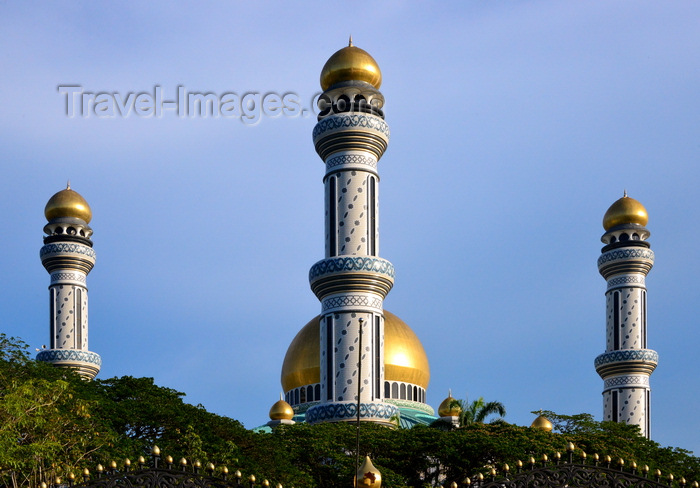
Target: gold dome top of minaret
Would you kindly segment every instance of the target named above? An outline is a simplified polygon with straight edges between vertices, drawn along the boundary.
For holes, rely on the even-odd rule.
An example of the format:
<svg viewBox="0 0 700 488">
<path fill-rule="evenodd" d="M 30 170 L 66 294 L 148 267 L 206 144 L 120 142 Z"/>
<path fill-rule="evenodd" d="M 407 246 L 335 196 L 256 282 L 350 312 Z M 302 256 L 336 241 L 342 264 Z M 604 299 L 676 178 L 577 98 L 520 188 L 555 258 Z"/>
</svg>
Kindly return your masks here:
<svg viewBox="0 0 700 488">
<path fill-rule="evenodd" d="M 354 46 L 350 36 L 349 45 L 337 51 L 328 59 L 323 68 L 320 77 L 321 88 L 325 91 L 331 86 L 337 83 L 347 81 L 363 81 L 372 85 L 377 89 L 381 86 L 382 78 L 381 72 L 378 65 L 372 56 L 364 50 Z"/>
<path fill-rule="evenodd" d="M 46 204 L 44 212 L 47 220 L 49 221 L 56 218 L 67 217 L 77 218 L 89 223 L 92 217 L 92 213 L 90 207 L 85 199 L 81 195 L 70 188 L 70 182 L 68 182 L 66 189 L 60 191 L 53 195 Z"/>
<path fill-rule="evenodd" d="M 627 192 L 625 191 L 623 197 L 619 199 L 611 205 L 605 214 L 603 220 L 603 226 L 606 231 L 613 227 L 624 224 L 638 224 L 642 226 L 646 225 L 648 221 L 648 215 L 644 206 L 638 201 L 627 196 Z"/>
</svg>

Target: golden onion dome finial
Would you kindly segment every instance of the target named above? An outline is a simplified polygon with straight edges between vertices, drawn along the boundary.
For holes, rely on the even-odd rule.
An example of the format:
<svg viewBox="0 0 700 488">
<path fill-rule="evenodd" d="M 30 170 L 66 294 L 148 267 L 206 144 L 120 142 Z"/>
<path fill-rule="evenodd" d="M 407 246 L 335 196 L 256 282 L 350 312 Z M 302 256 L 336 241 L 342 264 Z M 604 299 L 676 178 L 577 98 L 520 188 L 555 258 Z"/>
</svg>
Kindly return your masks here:
<svg viewBox="0 0 700 488">
<path fill-rule="evenodd" d="M 280 394 L 280 400 L 273 404 L 269 412 L 269 418 L 272 420 L 291 420 L 294 415 L 294 411 L 290 404 L 285 401 L 282 394 Z"/>
<path fill-rule="evenodd" d="M 373 464 L 369 456 L 366 456 L 364 461 L 357 471 L 356 476 L 356 487 L 381 488 L 382 477 L 381 474 Z"/>
<path fill-rule="evenodd" d="M 619 225 L 628 224 L 637 224 L 645 227 L 648 222 L 648 214 L 644 206 L 638 201 L 628 196 L 627 191 L 624 189 L 623 197 L 614 202 L 608 209 L 605 214 L 603 220 L 603 226 L 606 231 Z"/>
<path fill-rule="evenodd" d="M 438 408 L 438 415 L 441 417 L 458 417 L 462 411 L 461 407 L 456 399 L 452 397 L 451 390 L 449 388 L 447 397 L 442 401 Z"/>
<path fill-rule="evenodd" d="M 532 423 L 530 427 L 536 429 L 542 430 L 550 433 L 553 429 L 553 424 L 546 417 L 541 414 L 542 411 L 540 409 L 540 414 Z"/>
<path fill-rule="evenodd" d="M 50 198 L 45 207 L 44 211 L 47 222 L 56 218 L 67 217 L 77 218 L 89 223 L 92 217 L 92 212 L 88 203 L 80 194 L 71 189 L 70 184 L 69 180 L 65 189 L 56 193 Z"/>
<path fill-rule="evenodd" d="M 381 86 L 382 78 L 381 72 L 377 63 L 370 54 L 354 45 L 350 35 L 349 45 L 337 51 L 328 59 L 323 68 L 320 77 L 321 88 L 325 91 L 331 86 L 341 82 L 350 81 L 362 81 L 371 84 L 377 89 Z"/>
</svg>

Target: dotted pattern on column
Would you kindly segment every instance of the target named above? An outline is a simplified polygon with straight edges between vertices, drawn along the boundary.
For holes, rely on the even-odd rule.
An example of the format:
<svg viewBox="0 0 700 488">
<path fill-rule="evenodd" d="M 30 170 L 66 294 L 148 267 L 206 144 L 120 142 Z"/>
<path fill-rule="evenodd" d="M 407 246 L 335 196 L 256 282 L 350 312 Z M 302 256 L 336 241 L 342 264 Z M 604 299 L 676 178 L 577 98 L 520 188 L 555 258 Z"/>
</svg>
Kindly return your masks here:
<svg viewBox="0 0 700 488">
<path fill-rule="evenodd" d="M 358 313 L 334 313 L 334 326 L 335 338 L 334 349 L 336 369 L 335 374 L 335 401 L 357 401 L 357 368 L 359 339 L 358 330 Z M 362 382 L 360 393 L 363 401 L 371 401 L 371 343 L 372 339 L 369 324 L 365 323 L 363 327 Z"/>
<path fill-rule="evenodd" d="M 618 421 L 639 425 L 643 435 L 644 434 L 646 421 L 645 416 L 646 404 L 646 398 L 645 389 L 641 388 L 628 389 L 618 389 L 619 394 L 618 398 L 619 410 Z"/>
<path fill-rule="evenodd" d="M 55 311 L 56 330 L 55 341 L 56 348 L 74 348 L 75 332 L 75 322 L 74 297 L 75 287 L 64 285 L 58 285 L 56 292 Z"/>
<path fill-rule="evenodd" d="M 612 351 L 614 348 L 614 340 L 613 336 L 614 332 L 614 319 L 613 315 L 614 311 L 613 298 L 615 291 L 610 292 L 606 293 L 606 309 L 607 313 L 606 332 L 606 351 Z"/>
<path fill-rule="evenodd" d="M 641 293 L 639 288 L 625 288 L 620 290 L 621 294 L 620 301 L 621 331 L 621 349 L 637 349 L 641 348 Z"/>
<path fill-rule="evenodd" d="M 339 255 L 345 255 L 368 254 L 367 237 L 367 189 L 368 173 L 356 171 L 339 173 L 337 179 L 338 183 L 337 206 L 338 232 L 338 249 Z"/>
<path fill-rule="evenodd" d="M 603 403 L 604 421 L 612 421 L 611 394 L 610 390 L 603 393 Z"/>
<path fill-rule="evenodd" d="M 82 289 L 82 303 L 80 304 L 82 313 L 81 314 L 81 318 L 82 324 L 79 324 L 82 330 L 82 342 L 78 346 L 78 348 L 84 350 L 88 350 L 88 296 L 87 289 Z"/>
</svg>

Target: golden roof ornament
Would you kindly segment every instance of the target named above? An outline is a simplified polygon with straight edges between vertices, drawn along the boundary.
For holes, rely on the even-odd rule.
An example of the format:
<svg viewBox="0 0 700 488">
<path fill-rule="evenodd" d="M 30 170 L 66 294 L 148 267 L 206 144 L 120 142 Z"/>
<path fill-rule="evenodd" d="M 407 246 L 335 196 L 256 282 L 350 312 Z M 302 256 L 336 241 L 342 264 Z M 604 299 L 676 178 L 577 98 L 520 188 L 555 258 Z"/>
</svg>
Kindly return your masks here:
<svg viewBox="0 0 700 488">
<path fill-rule="evenodd" d="M 272 406 L 269 412 L 269 416 L 271 420 L 291 420 L 294 415 L 294 411 L 290 404 L 285 401 L 282 394 L 280 394 L 280 399 L 274 404 Z"/>
<path fill-rule="evenodd" d="M 370 457 L 366 456 L 365 460 L 358 470 L 356 476 L 356 488 L 380 488 L 382 479 L 381 474 L 372 463 Z"/>
<path fill-rule="evenodd" d="M 550 433 L 553 429 L 553 424 L 544 416 L 540 414 L 533 422 L 530 427 L 536 429 L 542 430 Z"/>
<path fill-rule="evenodd" d="M 603 219 L 603 226 L 606 231 L 619 225 L 628 224 L 637 224 L 645 227 L 648 222 L 648 214 L 644 206 L 638 201 L 628 196 L 625 189 L 622 197 L 613 203 L 606 212 Z"/>
<path fill-rule="evenodd" d="M 381 86 L 382 78 L 381 72 L 378 65 L 374 59 L 370 54 L 354 45 L 350 35 L 349 44 L 332 55 L 325 64 L 320 75 L 320 81 L 321 87 L 324 91 L 334 84 L 347 81 L 363 81 L 373 85 L 377 90 Z"/>
<path fill-rule="evenodd" d="M 448 392 L 448 397 L 444 399 L 438 408 L 438 415 L 441 417 L 458 417 L 462 411 L 462 408 L 458 404 L 456 399 L 451 396 L 451 388 Z"/>
<path fill-rule="evenodd" d="M 54 194 L 47 203 L 44 211 L 47 222 L 56 218 L 67 217 L 77 218 L 89 223 L 92 217 L 92 213 L 89 205 L 85 199 L 78 193 L 71 189 L 70 185 L 70 181 L 68 181 L 66 188 Z"/>
</svg>

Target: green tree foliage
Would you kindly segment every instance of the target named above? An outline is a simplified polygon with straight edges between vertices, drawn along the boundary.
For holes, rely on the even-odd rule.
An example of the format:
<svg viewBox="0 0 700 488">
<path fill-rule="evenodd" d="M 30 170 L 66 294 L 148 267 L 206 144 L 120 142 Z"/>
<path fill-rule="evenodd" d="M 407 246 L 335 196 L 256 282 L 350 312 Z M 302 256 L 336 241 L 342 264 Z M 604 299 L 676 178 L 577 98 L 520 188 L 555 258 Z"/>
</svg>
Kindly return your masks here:
<svg viewBox="0 0 700 488">
<path fill-rule="evenodd" d="M 351 423 L 279 426 L 270 433 L 257 433 L 246 429 L 237 421 L 208 412 L 203 407 L 186 404 L 183 393 L 155 385 L 152 379 L 126 377 L 87 382 L 68 371 L 30 360 L 23 342 L 0 334 L 0 485 L 10 488 L 35 487 L 40 482 L 88 467 L 93 473 L 96 465 L 149 454 L 154 443 L 177 461 L 180 457 L 223 465 L 285 486 L 318 487 L 348 486 L 355 473 L 355 425 Z M 369 455 L 383 476 L 383 486 L 388 488 L 436 486 L 446 480 L 459 482 L 507 463 L 514 466 L 517 461 L 565 450 L 569 440 L 577 446 L 577 457 L 581 451 L 622 458 L 691 480 L 700 480 L 700 459 L 681 449 L 665 448 L 640 436 L 637 429 L 623 424 L 596 422 L 587 414 L 569 416 L 543 412 L 555 425 L 556 432 L 551 433 L 498 421 L 487 424 L 482 423 L 486 417 L 478 414 L 487 405 L 481 398 L 475 409 L 473 419 L 479 419 L 449 431 L 420 426 L 409 429 L 393 429 L 363 424 L 361 431 L 361 456 Z"/>
<path fill-rule="evenodd" d="M 484 423 L 487 417 L 493 415 L 497 415 L 502 418 L 506 415 L 506 411 L 505 407 L 501 402 L 495 401 L 485 402 L 484 397 L 479 397 L 478 399 L 471 402 L 464 400 L 456 400 L 461 409 L 459 420 L 460 426 L 464 426 L 476 423 Z"/>
</svg>

